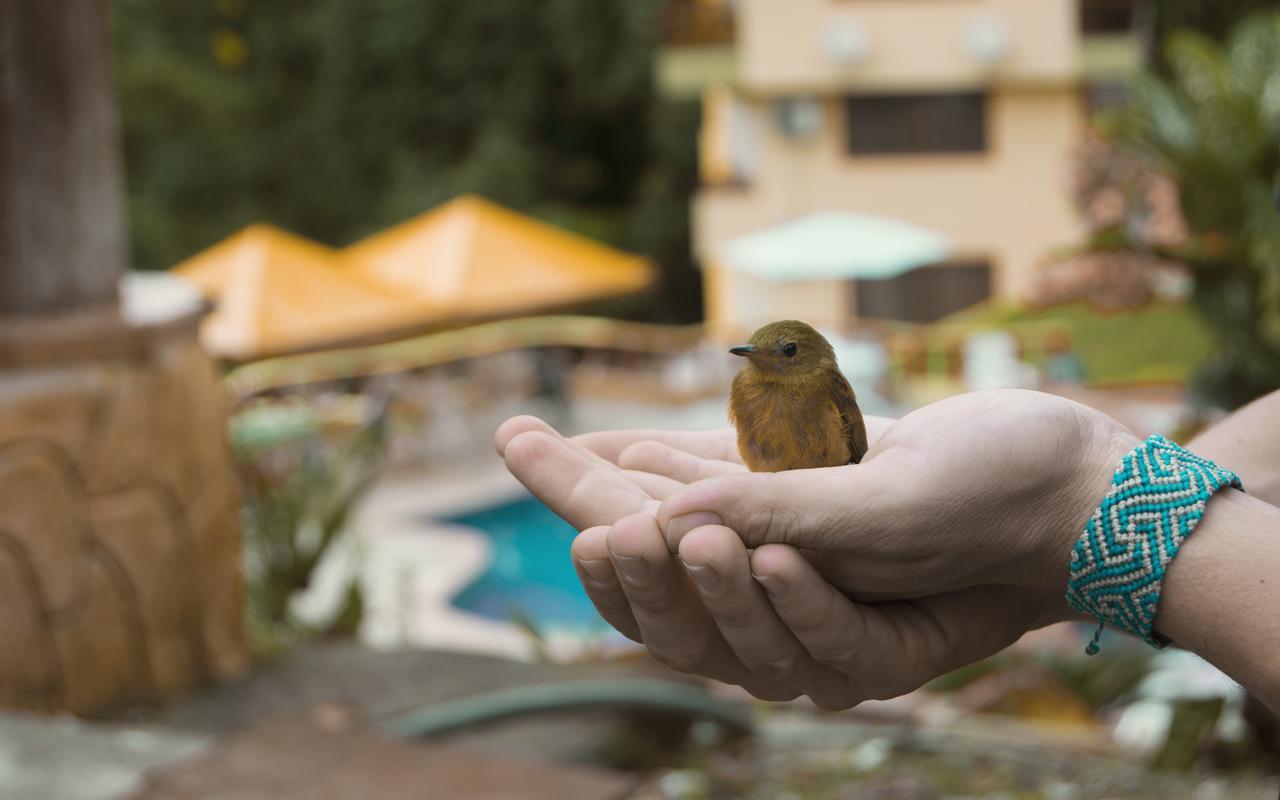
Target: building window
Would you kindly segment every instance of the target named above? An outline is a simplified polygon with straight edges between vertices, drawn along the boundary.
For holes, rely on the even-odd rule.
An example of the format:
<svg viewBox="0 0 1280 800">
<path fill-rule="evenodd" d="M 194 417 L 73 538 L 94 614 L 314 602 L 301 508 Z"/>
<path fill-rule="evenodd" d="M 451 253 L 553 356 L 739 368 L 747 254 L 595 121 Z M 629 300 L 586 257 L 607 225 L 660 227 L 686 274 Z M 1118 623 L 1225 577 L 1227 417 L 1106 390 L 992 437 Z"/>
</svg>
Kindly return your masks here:
<svg viewBox="0 0 1280 800">
<path fill-rule="evenodd" d="M 982 153 L 987 148 L 987 96 L 983 93 L 949 93 L 945 94 L 879 95 L 852 96 L 846 99 L 846 151 L 852 155 L 913 154 L 936 153 Z"/>
<path fill-rule="evenodd" d="M 1089 34 L 1127 33 L 1133 29 L 1135 21 L 1135 0 L 1082 0 L 1080 7 L 1080 25 L 1082 33 Z"/>
<path fill-rule="evenodd" d="M 859 318 L 897 320 L 918 323 L 932 323 L 950 314 L 990 298 L 991 292 L 991 268 L 987 262 L 968 262 L 922 267 L 893 278 L 878 280 L 856 280 L 854 289 L 856 313 Z"/>
</svg>

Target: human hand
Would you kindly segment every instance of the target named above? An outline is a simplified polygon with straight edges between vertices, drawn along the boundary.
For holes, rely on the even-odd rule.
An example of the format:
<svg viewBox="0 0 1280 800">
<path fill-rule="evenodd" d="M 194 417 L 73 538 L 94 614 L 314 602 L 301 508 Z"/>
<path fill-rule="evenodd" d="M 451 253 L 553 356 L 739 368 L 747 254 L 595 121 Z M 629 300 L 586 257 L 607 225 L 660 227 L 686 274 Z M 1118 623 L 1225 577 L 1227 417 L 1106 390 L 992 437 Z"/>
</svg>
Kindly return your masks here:
<svg viewBox="0 0 1280 800">
<path fill-rule="evenodd" d="M 573 556 L 585 589 L 604 618 L 630 638 L 643 643 L 657 659 L 676 668 L 737 684 L 763 699 L 785 699 L 805 693 L 823 708 L 845 708 L 867 699 L 904 693 L 955 667 L 999 651 L 1029 628 L 1052 622 L 1063 610 L 1060 595 L 1015 587 L 989 586 L 906 602 L 872 605 L 853 602 L 828 585 L 794 549 L 779 545 L 762 547 L 749 557 L 737 534 L 720 526 L 706 527 L 683 538 L 678 561 L 670 556 L 652 515 L 660 499 L 684 487 L 683 481 L 742 473 L 732 429 L 714 432 L 610 431 L 566 439 L 537 419 L 520 416 L 505 423 L 494 438 L 512 472 L 563 517 L 584 530 L 574 543 Z M 873 417 L 867 421 L 873 442 L 892 422 Z M 625 469 L 641 462 L 663 476 Z"/>
<path fill-rule="evenodd" d="M 749 554 L 736 532 L 722 526 L 699 527 L 682 539 L 678 559 L 670 554 L 652 515 L 641 513 L 623 518 L 612 526 L 588 529 L 575 540 L 573 551 L 585 587 L 604 617 L 642 643 L 656 659 L 675 669 L 739 685 L 760 699 L 781 700 L 804 694 L 823 710 L 844 709 L 869 699 L 885 699 L 904 694 L 949 671 L 1002 650 L 1029 630 L 1065 618 L 1067 611 L 1058 593 L 1012 586 L 983 586 L 912 600 L 872 604 L 853 601 L 829 584 L 800 552 L 785 545 L 766 545 Z"/>
<path fill-rule="evenodd" d="M 799 690 L 756 673 L 741 661 L 718 630 L 682 565 L 669 555 L 654 516 L 661 499 L 685 483 L 650 473 L 627 470 L 616 463 L 629 446 L 644 441 L 652 459 L 654 448 L 680 445 L 671 452 L 688 456 L 668 461 L 668 471 L 680 475 L 694 469 L 702 477 L 745 470 L 736 457 L 733 431 L 702 433 L 647 431 L 598 433 L 568 439 L 534 417 L 516 417 L 505 422 L 495 434 L 495 444 L 511 472 L 535 495 L 582 532 L 573 542 L 572 555 L 581 583 L 602 617 L 625 636 L 644 644 L 656 659 L 679 669 L 742 686 L 761 699 L 784 700 L 796 697 Z"/>
<path fill-rule="evenodd" d="M 1063 398 L 1031 391 L 1003 390 L 960 395 L 924 407 L 896 421 L 872 446 L 861 464 L 833 468 L 724 475 L 671 492 L 661 503 L 657 518 L 672 551 L 679 551 L 681 540 L 695 528 L 722 524 L 738 533 L 749 548 L 778 542 L 803 548 L 835 587 L 860 598 L 921 597 L 987 584 L 1006 584 L 1061 592 L 1065 588 L 1071 546 L 1108 487 L 1116 465 L 1139 441 L 1125 427 L 1099 412 Z M 661 472 L 661 464 L 638 461 L 628 466 Z"/>
</svg>

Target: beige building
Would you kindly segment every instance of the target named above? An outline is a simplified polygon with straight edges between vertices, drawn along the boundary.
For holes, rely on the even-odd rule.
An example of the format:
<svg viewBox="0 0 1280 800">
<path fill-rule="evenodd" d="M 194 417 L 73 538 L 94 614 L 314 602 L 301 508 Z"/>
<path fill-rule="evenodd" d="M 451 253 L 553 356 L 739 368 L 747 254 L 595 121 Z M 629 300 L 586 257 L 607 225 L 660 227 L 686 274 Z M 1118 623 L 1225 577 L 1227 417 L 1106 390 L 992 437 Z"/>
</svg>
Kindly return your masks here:
<svg viewBox="0 0 1280 800">
<path fill-rule="evenodd" d="M 703 185 L 693 206 L 695 248 L 706 273 L 708 319 L 720 329 L 738 330 L 772 317 L 795 316 L 841 326 L 856 318 L 895 318 L 926 322 L 990 296 L 1016 300 L 1049 250 L 1079 241 L 1083 234 L 1067 193 L 1068 159 L 1085 123 L 1091 103 L 1111 97 L 1110 80 L 1137 63 L 1130 0 L 972 0 L 689 0 L 672 7 L 660 67 L 663 83 L 671 92 L 701 92 L 705 121 L 700 144 Z M 950 242 L 949 257 L 937 265 L 905 265 L 901 275 L 863 278 L 856 270 L 834 279 L 767 283 L 730 263 L 731 241 L 789 221 L 829 211 L 890 217 L 943 235 Z M 769 298 L 763 304 L 740 302 L 750 294 Z"/>
</svg>

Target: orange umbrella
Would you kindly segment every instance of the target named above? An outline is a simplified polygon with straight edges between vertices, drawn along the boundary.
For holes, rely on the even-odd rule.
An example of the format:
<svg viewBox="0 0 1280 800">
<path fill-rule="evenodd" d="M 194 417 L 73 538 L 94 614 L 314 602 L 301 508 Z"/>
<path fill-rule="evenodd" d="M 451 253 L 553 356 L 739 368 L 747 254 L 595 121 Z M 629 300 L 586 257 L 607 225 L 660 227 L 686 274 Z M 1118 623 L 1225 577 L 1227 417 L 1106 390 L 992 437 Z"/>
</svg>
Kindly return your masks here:
<svg viewBox="0 0 1280 800">
<path fill-rule="evenodd" d="M 336 269 L 337 257 L 332 249 L 269 225 L 254 224 L 175 267 L 173 271 L 192 282 L 217 305 L 215 311 L 203 323 L 200 336 L 207 349 L 217 355 L 234 360 L 246 360 L 272 354 L 312 349 L 366 339 L 385 337 L 389 332 L 422 325 L 436 315 L 421 301 L 371 283 L 353 272 Z"/>
<path fill-rule="evenodd" d="M 343 253 L 349 264 L 348 273 L 422 300 L 442 315 L 454 321 L 525 314 L 643 291 L 651 286 L 655 275 L 650 262 L 525 216 L 475 196 L 463 195 L 426 213 L 356 243 Z"/>
</svg>

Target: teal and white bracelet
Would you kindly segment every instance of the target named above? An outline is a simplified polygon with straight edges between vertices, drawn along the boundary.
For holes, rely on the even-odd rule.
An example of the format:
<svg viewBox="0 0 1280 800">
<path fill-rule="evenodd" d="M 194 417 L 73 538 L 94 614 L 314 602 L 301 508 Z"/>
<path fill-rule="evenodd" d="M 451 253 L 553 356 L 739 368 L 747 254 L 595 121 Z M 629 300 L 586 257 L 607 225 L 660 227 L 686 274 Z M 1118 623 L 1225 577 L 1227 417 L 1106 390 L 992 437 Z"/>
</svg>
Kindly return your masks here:
<svg viewBox="0 0 1280 800">
<path fill-rule="evenodd" d="M 1136 635 L 1154 647 L 1162 648 L 1170 642 L 1153 629 L 1165 573 L 1181 545 L 1203 516 L 1207 502 L 1216 491 L 1226 487 L 1243 488 L 1237 475 L 1155 434 L 1125 456 L 1114 475 L 1111 488 L 1086 525 L 1073 550 L 1066 598 L 1070 607 L 1099 619 L 1099 628 L 1085 652 L 1096 655 L 1102 628 L 1108 624 Z"/>
</svg>

